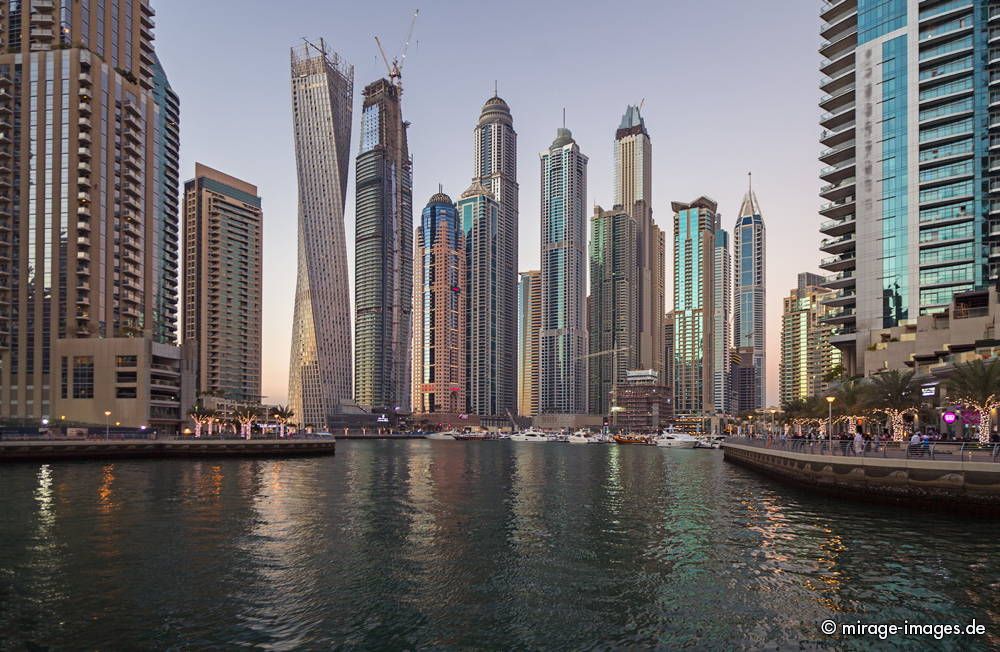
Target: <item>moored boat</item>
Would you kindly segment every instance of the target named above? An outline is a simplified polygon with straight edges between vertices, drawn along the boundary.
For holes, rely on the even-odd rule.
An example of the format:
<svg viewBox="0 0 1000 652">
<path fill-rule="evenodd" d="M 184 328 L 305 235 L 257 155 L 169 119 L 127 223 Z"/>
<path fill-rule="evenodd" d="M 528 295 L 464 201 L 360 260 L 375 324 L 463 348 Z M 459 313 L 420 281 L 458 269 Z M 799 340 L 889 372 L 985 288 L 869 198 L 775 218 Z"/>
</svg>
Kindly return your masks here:
<svg viewBox="0 0 1000 652">
<path fill-rule="evenodd" d="M 428 434 L 425 438 L 429 440 L 455 440 L 460 433 L 454 430 L 447 431 Z"/>
<path fill-rule="evenodd" d="M 650 442 L 650 438 L 646 435 L 628 433 L 626 434 L 616 434 L 613 438 L 617 444 L 631 444 L 648 445 Z"/>
<path fill-rule="evenodd" d="M 522 442 L 545 442 L 550 441 L 548 435 L 543 431 L 536 429 L 533 427 L 529 427 L 528 429 L 514 434 L 510 437 L 511 441 Z"/>
<path fill-rule="evenodd" d="M 590 433 L 584 430 L 579 430 L 569 435 L 568 440 L 567 438 L 568 443 L 577 444 L 583 444 L 590 443 L 594 440 L 590 437 Z"/>
<path fill-rule="evenodd" d="M 664 431 L 660 436 L 656 438 L 655 443 L 658 447 L 678 448 L 687 449 L 694 449 L 698 444 L 700 440 L 685 433 L 677 432 Z"/>
</svg>

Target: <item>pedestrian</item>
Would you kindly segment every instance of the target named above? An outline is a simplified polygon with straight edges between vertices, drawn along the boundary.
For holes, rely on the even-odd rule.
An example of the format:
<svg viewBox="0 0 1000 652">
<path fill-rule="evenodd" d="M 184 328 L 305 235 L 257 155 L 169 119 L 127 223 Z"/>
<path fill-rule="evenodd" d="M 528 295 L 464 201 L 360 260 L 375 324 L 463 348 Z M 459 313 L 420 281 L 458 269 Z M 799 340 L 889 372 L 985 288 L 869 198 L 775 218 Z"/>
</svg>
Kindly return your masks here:
<svg viewBox="0 0 1000 652">
<path fill-rule="evenodd" d="M 861 455 L 864 449 L 865 444 L 863 436 L 860 429 L 857 429 L 854 438 L 854 451 L 855 455 Z"/>
<path fill-rule="evenodd" d="M 909 442 L 910 450 L 911 455 L 919 453 L 921 442 L 921 437 L 919 431 L 915 431 L 911 437 Z"/>
</svg>

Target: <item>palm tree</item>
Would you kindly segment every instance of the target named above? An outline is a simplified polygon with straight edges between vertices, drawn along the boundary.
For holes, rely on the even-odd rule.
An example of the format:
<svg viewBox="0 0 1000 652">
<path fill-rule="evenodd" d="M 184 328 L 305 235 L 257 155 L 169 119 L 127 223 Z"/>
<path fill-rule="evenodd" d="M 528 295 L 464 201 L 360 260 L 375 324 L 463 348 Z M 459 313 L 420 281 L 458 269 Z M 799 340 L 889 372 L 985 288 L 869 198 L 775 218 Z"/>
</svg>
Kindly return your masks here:
<svg viewBox="0 0 1000 652">
<path fill-rule="evenodd" d="M 284 439 L 286 426 L 294 416 L 294 411 L 289 406 L 280 404 L 271 409 L 271 415 L 279 424 L 279 436 Z"/>
<path fill-rule="evenodd" d="M 847 420 L 849 430 L 848 435 L 853 437 L 853 426 L 856 421 L 864 416 L 865 409 L 869 403 L 871 387 L 861 379 L 850 378 L 838 382 L 832 390 L 836 400 L 834 406 L 844 413 L 842 418 Z"/>
<path fill-rule="evenodd" d="M 1000 361 L 995 360 L 985 363 L 982 359 L 956 365 L 953 375 L 946 381 L 947 392 L 950 399 L 964 406 L 974 409 L 979 415 L 979 442 L 989 443 L 991 430 L 991 412 L 1000 406 Z"/>
<path fill-rule="evenodd" d="M 188 415 L 195 424 L 195 437 L 200 439 L 203 424 L 207 423 L 210 415 L 211 411 L 206 408 L 199 402 L 194 405 L 188 412 Z"/>
<path fill-rule="evenodd" d="M 259 416 L 257 410 L 250 406 L 241 406 L 233 410 L 232 417 L 240 425 L 241 435 L 247 439 L 251 439 L 251 432 L 252 424 L 258 420 Z"/>
<path fill-rule="evenodd" d="M 889 419 L 890 427 L 893 440 L 902 441 L 905 434 L 905 415 L 915 413 L 919 402 L 919 389 L 914 380 L 914 371 L 902 372 L 898 370 L 893 370 L 880 373 L 872 377 L 869 403 L 875 410 L 883 412 Z"/>
</svg>

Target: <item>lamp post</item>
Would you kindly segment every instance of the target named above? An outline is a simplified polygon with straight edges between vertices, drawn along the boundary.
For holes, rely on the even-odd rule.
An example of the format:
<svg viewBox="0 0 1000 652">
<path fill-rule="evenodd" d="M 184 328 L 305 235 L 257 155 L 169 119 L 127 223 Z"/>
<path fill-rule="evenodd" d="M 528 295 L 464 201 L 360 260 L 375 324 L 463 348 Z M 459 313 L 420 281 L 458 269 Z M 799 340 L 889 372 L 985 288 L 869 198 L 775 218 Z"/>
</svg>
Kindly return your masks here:
<svg viewBox="0 0 1000 652">
<path fill-rule="evenodd" d="M 750 438 L 754 438 L 753 421 L 753 414 L 749 414 L 751 415 L 748 415 L 749 423 L 749 427 L 750 433 L 749 431 Z"/>
<path fill-rule="evenodd" d="M 827 396 L 826 399 L 828 403 L 828 439 L 830 443 L 831 451 L 832 455 L 832 406 L 837 397 L 833 396 Z"/>
<path fill-rule="evenodd" d="M 105 410 L 104 414 L 106 418 L 106 440 L 109 440 L 110 422 L 111 410 Z"/>
</svg>

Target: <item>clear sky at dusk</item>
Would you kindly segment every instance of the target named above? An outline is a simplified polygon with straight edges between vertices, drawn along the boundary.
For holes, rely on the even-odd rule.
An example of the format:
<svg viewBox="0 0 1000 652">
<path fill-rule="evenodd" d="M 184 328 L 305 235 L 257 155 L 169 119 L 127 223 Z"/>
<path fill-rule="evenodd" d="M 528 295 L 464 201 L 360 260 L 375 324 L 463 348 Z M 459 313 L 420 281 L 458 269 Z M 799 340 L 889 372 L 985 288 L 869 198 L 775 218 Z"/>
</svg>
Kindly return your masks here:
<svg viewBox="0 0 1000 652">
<path fill-rule="evenodd" d="M 285 402 L 296 265 L 297 206 L 290 102 L 289 47 L 306 38 L 325 37 L 330 47 L 355 66 L 355 110 L 346 227 L 353 276 L 353 158 L 357 152 L 362 87 L 386 73 L 372 36 L 378 33 L 390 55 L 401 47 L 414 7 L 421 10 L 404 72 L 404 117 L 410 122 L 409 145 L 414 161 L 414 218 L 440 183 L 454 199 L 468 187 L 472 172 L 472 130 L 496 79 L 500 95 L 511 105 L 519 147 L 520 219 L 519 270 L 536 269 L 539 261 L 539 153 L 551 144 L 566 108 L 567 125 L 589 159 L 588 204 L 610 207 L 613 189 L 613 136 L 626 104 L 644 101 L 643 114 L 653 145 L 653 215 L 671 239 L 671 202 L 706 195 L 718 201 L 725 228 L 731 232 L 750 170 L 768 230 L 768 403 L 776 403 L 781 303 L 800 271 L 816 271 L 819 253 L 818 2 L 791 0 L 667 0 L 593 3 L 541 0 L 488 3 L 465 0 L 334 2 L 327 0 L 156 0 L 156 49 L 181 102 L 182 179 L 191 178 L 197 160 L 257 185 L 264 201 L 264 272 L 263 391 L 266 403 Z M 668 249 L 668 308 L 672 252 Z"/>
</svg>

